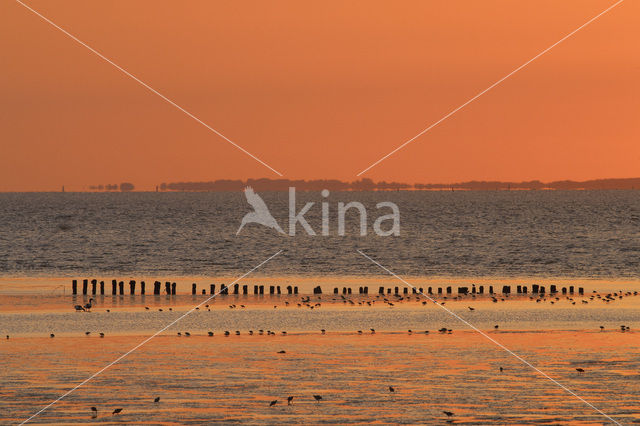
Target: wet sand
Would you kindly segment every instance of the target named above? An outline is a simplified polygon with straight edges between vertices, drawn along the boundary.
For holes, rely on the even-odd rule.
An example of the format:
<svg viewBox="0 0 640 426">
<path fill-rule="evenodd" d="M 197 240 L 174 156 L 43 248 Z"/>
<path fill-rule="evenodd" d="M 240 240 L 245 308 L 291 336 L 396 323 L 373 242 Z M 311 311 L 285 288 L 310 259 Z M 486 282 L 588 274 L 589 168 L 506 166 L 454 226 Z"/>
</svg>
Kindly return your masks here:
<svg viewBox="0 0 640 426">
<path fill-rule="evenodd" d="M 405 423 L 504 424 L 604 424 L 608 420 L 433 304 L 418 296 L 340 295 L 336 294 L 288 296 L 218 296 L 154 339 L 39 416 L 32 422 L 153 424 L 218 423 L 390 424 Z M 635 330 L 640 326 L 640 296 L 623 293 L 622 297 L 591 294 L 537 298 L 526 296 L 441 298 L 437 300 L 623 424 L 640 422 L 640 340 Z M 0 423 L 17 424 L 68 390 L 210 296 L 97 296 L 92 312 L 75 312 L 72 305 L 87 302 L 90 296 L 4 295 L 0 297 L 1 366 Z M 92 419 L 91 406 L 98 408 L 98 418 Z M 294 396 L 293 405 L 287 406 L 286 396 Z M 124 409 L 119 415 L 110 415 L 115 408 Z M 439 334 L 441 326 L 453 331 Z M 313 398 L 314 394 L 324 398 L 318 403 Z M 442 411 L 454 412 L 449 419 Z M 630 331 L 620 331 L 623 323 Z"/>
</svg>

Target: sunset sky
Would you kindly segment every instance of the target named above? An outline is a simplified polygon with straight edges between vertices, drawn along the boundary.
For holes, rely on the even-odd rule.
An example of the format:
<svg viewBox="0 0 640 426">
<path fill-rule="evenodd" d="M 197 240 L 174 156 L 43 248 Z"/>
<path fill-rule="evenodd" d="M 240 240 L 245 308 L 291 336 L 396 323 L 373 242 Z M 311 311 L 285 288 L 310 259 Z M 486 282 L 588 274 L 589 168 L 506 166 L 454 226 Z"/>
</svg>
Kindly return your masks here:
<svg viewBox="0 0 640 426">
<path fill-rule="evenodd" d="M 534 0 L 376 1 L 139 1 L 25 0 L 27 4 L 282 173 L 286 178 L 355 180 L 359 172 L 614 3 L 610 0 Z M 10 0 L 0 4 L 0 191 L 78 190 L 97 184 L 132 182 L 140 189 L 150 189 L 163 182 L 279 177 L 20 5 Z M 468 180 L 585 179 L 640 176 L 640 25 L 640 1 L 626 1 L 364 175 L 375 180 L 414 182 L 452 182 Z"/>
</svg>

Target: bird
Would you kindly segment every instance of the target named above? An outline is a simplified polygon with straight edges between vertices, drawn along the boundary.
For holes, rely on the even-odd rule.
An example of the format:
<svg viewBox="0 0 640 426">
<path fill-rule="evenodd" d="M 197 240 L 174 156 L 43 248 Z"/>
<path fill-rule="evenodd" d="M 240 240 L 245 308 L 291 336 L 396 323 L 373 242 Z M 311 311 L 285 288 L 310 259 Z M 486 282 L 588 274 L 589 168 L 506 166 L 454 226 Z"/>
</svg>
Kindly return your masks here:
<svg viewBox="0 0 640 426">
<path fill-rule="evenodd" d="M 74 308 L 76 311 L 77 312 L 81 312 L 85 311 L 84 307 L 81 305 L 75 305 Z"/>
<path fill-rule="evenodd" d="M 497 330 L 499 327 L 499 325 L 494 325 L 494 329 Z"/>
<path fill-rule="evenodd" d="M 150 308 L 147 306 L 145 306 L 145 310 L 149 310 Z"/>
<path fill-rule="evenodd" d="M 375 334 L 375 329 L 371 328 L 371 330 L 370 328 L 371 334 Z"/>
<path fill-rule="evenodd" d="M 230 334 L 230 332 L 229 331 L 225 331 L 224 334 L 225 336 L 229 336 Z"/>
<path fill-rule="evenodd" d="M 395 393 L 395 391 L 394 387 L 390 386 L 389 387 L 389 391 L 393 393 L 394 391 Z"/>
<path fill-rule="evenodd" d="M 156 397 L 154 400 L 154 403 L 158 403 L 160 401 L 160 397 Z"/>
<path fill-rule="evenodd" d="M 181 332 L 177 332 L 177 336 L 180 337 L 182 336 L 182 333 Z"/>
<path fill-rule="evenodd" d="M 100 338 L 104 338 L 104 336 L 105 336 L 103 332 L 101 332 L 99 333 L 100 337 Z"/>
<path fill-rule="evenodd" d="M 56 337 L 55 336 L 55 334 L 51 333 L 50 336 L 52 338 Z"/>
<path fill-rule="evenodd" d="M 94 300 L 95 299 L 91 298 L 89 299 L 89 303 L 85 304 L 84 307 L 86 311 L 90 311 L 91 307 L 92 309 L 92 304 Z"/>
<path fill-rule="evenodd" d="M 576 368 L 576 371 L 581 373 L 585 371 L 583 368 Z"/>
<path fill-rule="evenodd" d="M 215 334 L 211 331 L 209 331 L 208 334 L 209 337 L 211 337 Z"/>
<path fill-rule="evenodd" d="M 448 416 L 446 417 L 450 417 L 454 415 L 454 413 L 449 411 L 443 411 L 444 414 Z"/>
<path fill-rule="evenodd" d="M 89 331 L 85 331 L 85 335 L 87 336 L 90 335 L 91 332 Z"/>
<path fill-rule="evenodd" d="M 278 401 L 279 400 L 274 400 L 272 401 L 271 401 L 269 406 L 271 407 L 276 405 Z"/>
<path fill-rule="evenodd" d="M 469 308 L 468 306 L 469 311 L 473 311 L 476 309 L 474 308 L 469 306 Z"/>
<path fill-rule="evenodd" d="M 122 408 L 119 408 L 115 409 L 112 413 L 112 415 L 118 414 L 122 412 L 123 409 Z"/>
<path fill-rule="evenodd" d="M 291 405 L 292 401 L 294 398 L 294 396 L 288 396 L 287 401 L 288 405 Z"/>
<path fill-rule="evenodd" d="M 94 406 L 90 407 L 90 408 L 92 412 L 92 418 L 97 418 L 98 412 L 96 407 Z"/>
<path fill-rule="evenodd" d="M 318 403 L 321 399 L 322 401 L 322 396 L 318 395 L 313 395 L 314 398 Z"/>
<path fill-rule="evenodd" d="M 600 331 L 604 331 L 604 329 L 605 327 L 601 325 L 600 327 Z"/>
<path fill-rule="evenodd" d="M 503 366 L 499 367 L 499 371 L 502 372 L 503 372 L 503 367 L 501 367 Z"/>
<path fill-rule="evenodd" d="M 185 336 L 188 337 L 192 336 L 191 335 L 189 332 L 185 332 Z"/>
<path fill-rule="evenodd" d="M 326 330 L 325 329 L 321 329 L 321 334 L 325 334 L 326 332 Z"/>
<path fill-rule="evenodd" d="M 283 350 L 282 350 L 277 353 L 279 354 L 283 354 L 287 352 Z"/>
<path fill-rule="evenodd" d="M 277 222 L 270 213 L 268 208 L 260 196 L 254 192 L 250 186 L 247 186 L 244 190 L 244 194 L 249 204 L 253 207 L 254 211 L 247 213 L 242 219 L 241 224 L 236 233 L 237 236 L 244 226 L 249 223 L 257 223 L 276 230 L 281 234 L 285 234 L 285 233 Z"/>
</svg>

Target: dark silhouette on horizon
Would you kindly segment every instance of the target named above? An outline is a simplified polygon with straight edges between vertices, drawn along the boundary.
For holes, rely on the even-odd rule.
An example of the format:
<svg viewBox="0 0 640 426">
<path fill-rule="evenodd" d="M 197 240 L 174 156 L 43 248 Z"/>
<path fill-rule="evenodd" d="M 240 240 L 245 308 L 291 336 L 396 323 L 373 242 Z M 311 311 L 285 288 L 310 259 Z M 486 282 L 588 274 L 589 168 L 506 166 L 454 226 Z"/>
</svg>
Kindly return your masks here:
<svg viewBox="0 0 640 426">
<path fill-rule="evenodd" d="M 217 192 L 240 191 L 249 186 L 255 191 L 287 191 L 289 187 L 294 187 L 300 191 L 320 191 L 324 189 L 332 191 L 375 191 L 424 190 L 458 190 L 491 191 L 502 190 L 506 191 L 515 190 L 602 190 L 625 189 L 640 189 L 640 178 L 600 179 L 583 181 L 561 180 L 563 181 L 542 182 L 538 180 L 518 182 L 486 181 L 472 181 L 453 183 L 416 183 L 412 184 L 399 182 L 374 181 L 367 178 L 351 182 L 345 182 L 338 180 L 308 180 L 274 179 L 261 178 L 263 179 L 231 180 L 220 180 L 205 182 L 181 182 L 163 183 L 158 186 L 160 191 L 213 191 Z"/>
</svg>

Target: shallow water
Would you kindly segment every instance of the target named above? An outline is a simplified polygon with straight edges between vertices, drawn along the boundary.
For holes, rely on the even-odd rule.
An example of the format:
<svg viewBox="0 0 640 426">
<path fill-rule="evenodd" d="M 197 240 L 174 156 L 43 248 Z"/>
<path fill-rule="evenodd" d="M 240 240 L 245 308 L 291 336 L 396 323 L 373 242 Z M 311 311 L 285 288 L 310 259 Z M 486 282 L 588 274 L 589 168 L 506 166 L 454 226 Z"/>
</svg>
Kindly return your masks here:
<svg viewBox="0 0 640 426">
<path fill-rule="evenodd" d="M 449 335 L 395 334 L 356 335 L 349 333 L 277 336 L 184 337 L 164 336 L 155 339 L 34 419 L 34 423 L 93 423 L 97 422 L 182 424 L 223 422 L 316 424 L 380 423 L 385 424 L 446 423 L 445 411 L 452 411 L 455 424 L 604 424 L 608 420 L 474 332 L 455 332 Z M 550 332 L 528 333 L 496 333 L 492 336 L 622 423 L 640 422 L 638 398 L 640 375 L 639 338 L 633 333 Z M 78 337 L 16 339 L 2 342 L 3 353 L 10 354 L 0 368 L 4 382 L 0 394 L 0 422 L 19 422 L 142 340 L 140 336 L 108 336 L 104 338 Z M 90 406 L 98 407 L 99 417 L 91 420 Z M 286 396 L 295 396 L 293 406 L 286 406 Z M 123 408 L 122 414 L 113 416 L 109 413 L 116 408 Z M 313 401 L 314 394 L 323 396 L 320 404 Z M 277 399 L 279 404 L 269 408 L 269 401 Z M 158 405 L 152 402 L 157 395 L 162 398 Z M 391 393 L 387 386 L 393 386 L 397 392 Z M 586 370 L 578 374 L 577 366 Z"/>
<path fill-rule="evenodd" d="M 321 295 L 298 307 L 299 296 L 218 296 L 204 305 L 42 414 L 33 422 L 92 423 L 96 422 L 185 424 L 194 423 L 342 424 L 373 423 L 389 424 L 446 423 L 445 411 L 454 411 L 453 424 L 604 424 L 607 419 L 444 311 L 442 307 L 411 297 L 385 304 L 381 297 Z M 11 337 L 0 341 L 3 361 L 0 365 L 0 422 L 8 424 L 22 421 L 75 385 L 145 340 L 148 336 L 206 299 L 201 296 L 99 297 L 90 313 L 74 313 L 72 306 L 84 298 L 5 296 L 0 298 L 0 332 Z M 640 326 L 640 296 L 626 296 L 608 303 L 587 298 L 534 300 L 516 296 L 495 303 L 489 298 L 467 296 L 458 300 L 439 299 L 448 308 L 487 334 L 622 423 L 640 422 L 640 340 L 634 330 Z M 98 419 L 91 419 L 90 406 L 98 407 Z M 441 326 L 453 329 L 451 334 L 436 332 Z M 620 332 L 620 324 L 630 325 L 632 331 Z M 288 395 L 295 396 L 292 407 L 285 404 Z M 110 416 L 114 408 L 124 408 L 120 415 Z M 313 394 L 323 395 L 320 404 L 313 401 Z M 275 407 L 269 407 L 270 400 L 279 400 Z"/>
</svg>

